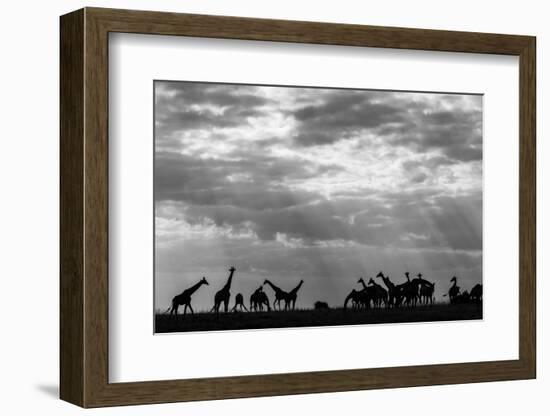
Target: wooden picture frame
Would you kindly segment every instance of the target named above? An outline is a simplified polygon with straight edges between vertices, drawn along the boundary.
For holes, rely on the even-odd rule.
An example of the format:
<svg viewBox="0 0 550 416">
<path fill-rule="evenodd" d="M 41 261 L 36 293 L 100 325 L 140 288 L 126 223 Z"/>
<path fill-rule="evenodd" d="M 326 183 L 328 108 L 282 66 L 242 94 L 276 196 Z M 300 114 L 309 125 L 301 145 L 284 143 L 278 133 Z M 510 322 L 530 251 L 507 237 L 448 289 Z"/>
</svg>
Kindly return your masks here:
<svg viewBox="0 0 550 416">
<path fill-rule="evenodd" d="M 427 30 L 215 16 L 90 8 L 85 8 L 60 17 L 60 55 L 61 77 L 60 106 L 61 163 L 60 236 L 60 395 L 62 399 L 83 407 L 93 407 L 342 391 L 536 378 L 536 311 L 535 266 L 536 240 L 535 61 L 535 37 L 508 35 Z M 287 42 L 510 55 L 519 56 L 520 183 L 519 324 L 519 360 L 514 360 L 281 374 L 126 383 L 109 383 L 108 374 L 108 115 L 108 36 L 110 32 Z"/>
</svg>

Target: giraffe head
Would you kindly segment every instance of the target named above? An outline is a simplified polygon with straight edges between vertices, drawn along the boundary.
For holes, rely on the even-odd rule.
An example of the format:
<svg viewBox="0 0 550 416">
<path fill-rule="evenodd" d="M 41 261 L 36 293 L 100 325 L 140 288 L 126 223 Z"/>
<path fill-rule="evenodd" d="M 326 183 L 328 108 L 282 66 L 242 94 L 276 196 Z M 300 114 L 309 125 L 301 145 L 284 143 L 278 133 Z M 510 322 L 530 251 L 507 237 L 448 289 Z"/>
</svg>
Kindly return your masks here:
<svg viewBox="0 0 550 416">
<path fill-rule="evenodd" d="M 455 276 L 453 276 L 450 281 L 451 282 L 455 282 L 456 284 L 457 281 L 457 277 Z"/>
<path fill-rule="evenodd" d="M 418 279 L 419 277 L 421 280 L 423 275 L 420 273 L 418 273 L 417 275 Z"/>
<path fill-rule="evenodd" d="M 368 285 L 374 285 L 375 283 L 372 277 L 371 277 L 368 282 Z"/>
<path fill-rule="evenodd" d="M 359 277 L 361 278 L 356 282 L 359 283 L 364 283 L 364 281 L 363 277 Z"/>
<path fill-rule="evenodd" d="M 376 276 L 376 278 L 384 278 L 384 276 L 381 270 Z"/>
<path fill-rule="evenodd" d="M 204 276 L 203 276 L 201 280 L 201 284 L 202 283 L 206 285 L 210 285 L 209 284 Z"/>
<path fill-rule="evenodd" d="M 236 268 L 232 266 L 229 268 L 229 272 L 233 273 L 236 269 L 234 269 Z"/>
</svg>

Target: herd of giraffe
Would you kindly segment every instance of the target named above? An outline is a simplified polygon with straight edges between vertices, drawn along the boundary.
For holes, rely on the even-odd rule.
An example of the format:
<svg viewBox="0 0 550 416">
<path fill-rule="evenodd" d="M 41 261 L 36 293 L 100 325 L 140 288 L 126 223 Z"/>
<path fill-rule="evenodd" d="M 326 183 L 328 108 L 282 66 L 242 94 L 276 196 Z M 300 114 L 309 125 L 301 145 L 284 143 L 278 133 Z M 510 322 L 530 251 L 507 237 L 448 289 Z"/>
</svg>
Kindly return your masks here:
<svg viewBox="0 0 550 416">
<path fill-rule="evenodd" d="M 435 283 L 424 279 L 421 273 L 411 280 L 409 272 L 405 272 L 406 282 L 399 284 L 394 284 L 387 275 L 380 272 L 375 277 L 381 279 L 386 288 L 379 284 L 371 277 L 366 284 L 362 276 L 357 283 L 362 285 L 362 290 L 353 289 L 344 300 L 344 309 L 348 308 L 349 303 L 353 309 L 368 309 L 373 308 L 427 305 L 434 304 Z M 267 279 L 251 294 L 249 310 L 244 303 L 244 296 L 239 292 L 235 297 L 235 304 L 231 311 L 262 312 L 264 308 L 268 311 L 275 310 L 291 310 L 295 309 L 298 292 L 304 283 L 302 279 L 291 291 L 285 291 Z M 453 284 L 447 293 L 442 296 L 448 296 L 450 304 L 463 303 L 482 303 L 482 284 L 476 284 L 471 291 L 460 291 L 455 275 L 451 280 Z M 191 303 L 191 296 L 203 285 L 210 285 L 204 276 L 200 281 L 173 298 L 171 306 L 167 310 L 170 314 L 177 315 L 179 306 L 184 306 L 183 315 L 187 313 L 188 308 L 193 315 L 194 313 Z M 224 286 L 214 294 L 214 305 L 210 311 L 219 314 L 222 304 L 224 312 L 228 313 L 231 295 L 230 291 L 234 273 L 237 270 L 233 266 L 229 270 L 229 276 Z M 274 293 L 274 299 L 271 307 L 268 296 L 263 289 L 264 285 L 270 286 Z M 314 309 L 329 309 L 327 302 L 318 301 L 314 305 Z"/>
<path fill-rule="evenodd" d="M 298 292 L 305 281 L 301 280 L 293 289 L 288 292 L 280 288 L 270 281 L 266 279 L 262 285 L 251 294 L 250 299 L 250 310 L 245 307 L 243 294 L 239 293 L 235 296 L 235 304 L 231 311 L 263 311 L 265 306 L 267 311 L 271 311 L 271 308 L 268 296 L 263 290 L 263 286 L 267 285 L 273 289 L 275 297 L 273 304 L 273 310 L 286 310 L 295 309 Z M 173 298 L 171 307 L 166 311 L 177 316 L 180 305 L 184 307 L 183 314 L 187 314 L 187 308 L 193 315 L 194 313 L 191 303 L 191 296 L 203 285 L 210 285 L 204 276 L 200 281 Z M 234 273 L 236 270 L 234 266 L 229 269 L 230 274 L 224 286 L 214 294 L 214 305 L 210 311 L 219 314 L 220 310 L 223 304 L 224 312 L 228 313 L 231 295 L 230 291 Z"/>
<path fill-rule="evenodd" d="M 376 276 L 377 279 L 381 279 L 386 288 L 379 284 L 371 277 L 367 284 L 361 276 L 357 283 L 363 285 L 361 290 L 352 289 L 346 298 L 344 304 L 344 309 L 347 309 L 349 303 L 354 309 L 365 309 L 385 307 L 415 306 L 420 305 L 433 305 L 435 299 L 434 295 L 435 291 L 435 282 L 430 282 L 422 277 L 421 273 L 411 280 L 409 272 L 405 272 L 406 282 L 399 284 L 393 283 L 388 276 L 383 274 L 383 272 L 379 272 Z M 457 284 L 457 277 L 453 276 L 451 280 L 452 285 L 447 293 L 442 296 L 448 296 L 451 304 L 466 303 L 482 303 L 482 284 L 476 284 L 470 292 L 466 291 L 461 292 Z"/>
</svg>

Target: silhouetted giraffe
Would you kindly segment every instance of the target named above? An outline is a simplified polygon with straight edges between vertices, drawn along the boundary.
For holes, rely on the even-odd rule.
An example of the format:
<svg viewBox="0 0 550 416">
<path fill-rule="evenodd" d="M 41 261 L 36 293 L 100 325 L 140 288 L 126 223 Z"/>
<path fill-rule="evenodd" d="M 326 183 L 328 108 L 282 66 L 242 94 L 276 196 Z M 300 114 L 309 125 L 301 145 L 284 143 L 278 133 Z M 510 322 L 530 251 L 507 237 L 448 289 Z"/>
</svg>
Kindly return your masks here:
<svg viewBox="0 0 550 416">
<path fill-rule="evenodd" d="M 264 281 L 264 285 L 267 284 L 274 290 L 275 294 L 275 299 L 273 302 L 273 309 L 275 309 L 275 305 L 277 304 L 279 310 L 281 309 L 280 304 L 281 300 L 285 302 L 285 308 L 286 306 L 286 301 L 288 293 L 276 286 L 270 281 L 267 279 Z"/>
<path fill-rule="evenodd" d="M 410 282 L 409 291 L 415 306 L 418 300 L 420 303 L 422 300 L 422 293 L 429 295 L 429 299 L 426 300 L 426 304 L 432 297 L 434 284 L 422 278 L 423 275 L 420 273 L 418 273 L 416 278 L 412 279 L 413 280 L 408 279 Z M 431 293 L 429 292 L 431 288 Z"/>
<path fill-rule="evenodd" d="M 263 286 L 261 286 L 254 291 L 250 297 L 250 310 L 259 311 L 263 311 L 264 304 L 269 312 L 271 310 L 268 298 L 266 294 L 263 290 Z"/>
<path fill-rule="evenodd" d="M 305 281 L 301 280 L 300 281 L 297 286 L 290 291 L 287 295 L 285 301 L 285 311 L 287 308 L 291 309 L 295 309 L 295 305 L 297 297 L 297 293 Z"/>
<path fill-rule="evenodd" d="M 229 270 L 230 274 L 226 283 L 215 295 L 215 303 L 211 311 L 215 311 L 217 315 L 219 313 L 219 309 L 222 303 L 224 304 L 224 310 L 227 314 L 229 305 L 230 297 L 230 289 L 232 281 L 233 275 L 236 269 L 232 266 Z"/>
<path fill-rule="evenodd" d="M 415 306 L 418 300 L 418 282 L 411 281 L 409 272 L 404 272 L 407 280 L 405 283 L 396 285 L 400 292 L 400 297 L 404 297 L 406 305 L 410 305 Z M 401 298 L 400 298 L 398 302 L 399 303 L 401 302 Z"/>
<path fill-rule="evenodd" d="M 453 303 L 468 303 L 471 301 L 470 294 L 467 290 L 466 290 L 454 297 Z"/>
<path fill-rule="evenodd" d="M 250 307 L 249 305 L 250 311 L 255 311 L 258 309 L 257 300 L 260 292 L 263 292 L 263 286 L 261 286 L 253 292 L 250 296 Z"/>
<path fill-rule="evenodd" d="M 372 277 L 368 280 L 367 286 L 375 287 L 375 291 L 376 303 L 378 307 L 382 307 L 382 301 L 387 308 L 388 305 L 388 291 L 374 281 Z"/>
<path fill-rule="evenodd" d="M 344 310 L 348 309 L 347 308 L 348 302 L 352 301 L 351 302 L 353 308 L 357 308 L 359 303 L 359 293 L 357 290 L 353 289 L 352 290 L 347 296 L 345 299 L 344 306 Z"/>
<path fill-rule="evenodd" d="M 239 305 L 242 312 L 243 309 L 248 312 L 248 309 L 245 307 L 244 302 L 244 298 L 242 294 L 240 293 L 238 293 L 235 298 L 235 304 L 231 311 L 233 311 L 232 312 L 236 310 Z"/>
<path fill-rule="evenodd" d="M 455 303 L 455 301 L 457 297 L 460 293 L 460 288 L 457 284 L 457 277 L 453 276 L 451 280 L 449 281 L 453 283 L 448 292 L 449 299 L 450 303 Z"/>
<path fill-rule="evenodd" d="M 366 285 L 362 276 L 357 283 L 362 283 L 363 289 L 358 292 L 359 306 L 365 307 L 370 310 L 371 300 L 374 307 L 378 306 L 377 299 L 377 292 L 375 287 L 370 287 Z"/>
<path fill-rule="evenodd" d="M 470 294 L 470 298 L 473 302 L 480 303 L 482 302 L 483 291 L 482 286 L 481 284 L 477 284 L 471 289 Z"/>
<path fill-rule="evenodd" d="M 373 305 L 375 304 L 376 296 L 376 292 L 374 287 L 366 287 L 368 288 L 364 288 L 358 292 L 358 306 L 361 308 L 366 309 L 370 309 L 371 305 L 371 301 Z"/>
<path fill-rule="evenodd" d="M 434 300 L 433 296 L 435 289 L 435 283 L 430 282 L 422 278 L 423 274 L 419 273 L 416 278 L 411 281 L 418 285 L 419 289 L 419 297 L 420 303 L 433 304 Z"/>
<path fill-rule="evenodd" d="M 183 315 L 185 316 L 188 306 L 192 314 L 195 314 L 191 306 L 191 296 L 194 292 L 198 290 L 200 286 L 204 284 L 209 285 L 204 276 L 198 283 L 185 290 L 180 294 L 176 296 L 172 299 L 172 306 L 170 310 L 170 315 L 175 314 L 177 317 L 179 305 L 184 305 L 184 311 Z"/>
<path fill-rule="evenodd" d="M 434 303 L 434 301 L 435 283 L 428 283 L 430 284 L 425 284 L 420 287 L 420 299 L 421 303 L 430 304 L 430 305 Z"/>
<path fill-rule="evenodd" d="M 373 307 L 376 307 L 377 305 L 376 289 L 372 287 L 368 287 L 364 281 L 362 277 L 356 282 L 362 284 L 363 288 L 364 289 L 358 293 L 360 293 L 360 297 L 362 296 L 365 301 L 369 298 L 368 303 L 369 304 L 363 305 L 370 309 L 370 299 L 372 299 L 373 303 Z"/>
<path fill-rule="evenodd" d="M 384 275 L 381 270 L 376 276 L 376 278 L 381 278 L 386 286 L 388 290 L 388 305 L 391 306 L 399 306 L 397 305 L 397 301 L 399 298 L 399 290 L 395 284 L 389 279 L 389 276 L 384 276 Z"/>
</svg>

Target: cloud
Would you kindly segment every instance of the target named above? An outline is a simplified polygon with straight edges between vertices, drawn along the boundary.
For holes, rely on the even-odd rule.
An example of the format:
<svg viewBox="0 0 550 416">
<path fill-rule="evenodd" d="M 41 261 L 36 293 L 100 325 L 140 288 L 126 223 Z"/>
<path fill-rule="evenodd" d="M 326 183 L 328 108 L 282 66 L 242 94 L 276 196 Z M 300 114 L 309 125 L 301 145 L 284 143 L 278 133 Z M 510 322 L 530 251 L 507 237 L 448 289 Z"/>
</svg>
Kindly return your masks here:
<svg viewBox="0 0 550 416">
<path fill-rule="evenodd" d="M 290 160 L 260 155 L 252 160 L 248 159 L 199 159 L 189 156 L 170 153 L 158 153 L 155 160 L 155 200 L 183 201 L 192 205 L 229 206 L 257 210 L 274 210 L 307 203 L 323 197 L 318 193 L 302 190 L 294 190 L 284 183 L 308 178 L 335 170 L 335 166 L 314 165 L 310 166 L 299 160 Z"/>
<path fill-rule="evenodd" d="M 482 122 L 480 109 L 465 111 L 461 110 L 445 111 L 439 111 L 426 114 L 422 113 L 411 116 L 411 122 L 406 129 L 394 131 L 387 128 L 384 132 L 392 144 L 411 148 L 420 153 L 424 153 L 434 150 L 444 157 L 456 161 L 480 161 L 482 156 Z"/>
<path fill-rule="evenodd" d="M 321 102 L 305 106 L 293 112 L 293 115 L 299 123 L 298 131 L 293 141 L 300 146 L 309 146 L 330 144 L 350 137 L 358 130 L 375 128 L 390 123 L 401 122 L 403 113 L 397 108 L 387 104 L 380 103 L 375 101 L 380 93 L 351 90 L 339 90 L 322 96 Z"/>
<path fill-rule="evenodd" d="M 427 174 L 423 172 L 420 172 L 411 177 L 410 181 L 414 183 L 421 183 L 425 181 L 428 177 L 428 175 Z"/>
<path fill-rule="evenodd" d="M 155 126 L 156 146 L 162 148 L 177 148 L 179 143 L 179 133 L 184 132 L 188 133 L 195 130 L 217 128 L 221 129 L 239 126 L 249 118 L 257 117 L 265 114 L 265 107 L 272 101 L 259 95 L 256 88 L 243 86 L 239 88 L 229 85 L 156 81 L 155 86 Z"/>
</svg>

